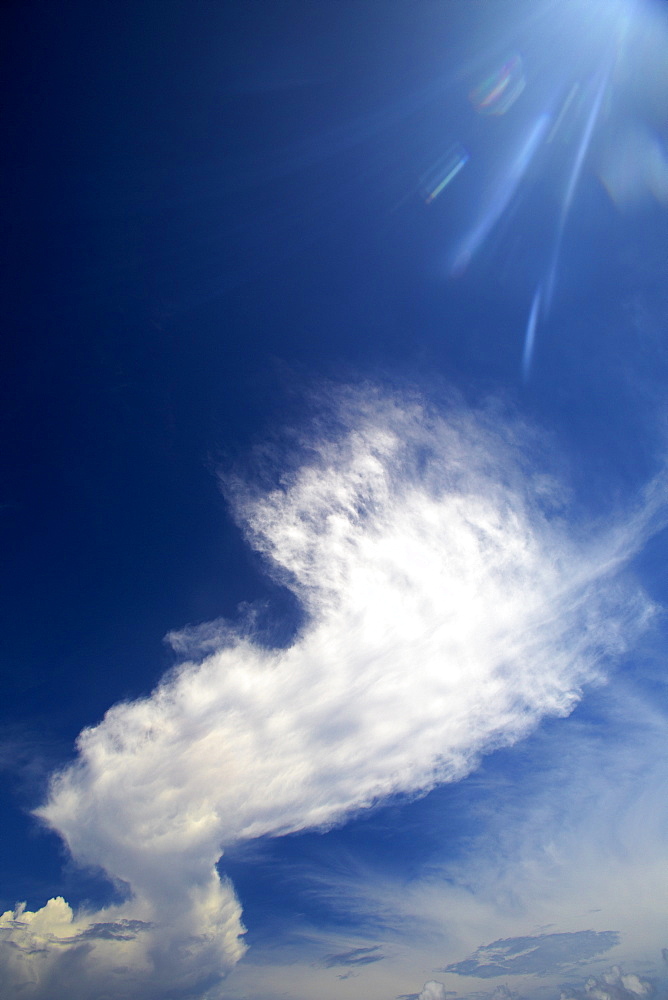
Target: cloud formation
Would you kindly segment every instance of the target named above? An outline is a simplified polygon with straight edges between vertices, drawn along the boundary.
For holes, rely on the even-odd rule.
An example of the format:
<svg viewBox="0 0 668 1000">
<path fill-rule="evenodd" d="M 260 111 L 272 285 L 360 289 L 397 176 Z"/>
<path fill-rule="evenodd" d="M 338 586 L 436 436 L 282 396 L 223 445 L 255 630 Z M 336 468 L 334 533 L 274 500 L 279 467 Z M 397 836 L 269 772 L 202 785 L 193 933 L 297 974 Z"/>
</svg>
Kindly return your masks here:
<svg viewBox="0 0 668 1000">
<path fill-rule="evenodd" d="M 592 538 L 566 520 L 561 487 L 541 468 L 540 442 L 523 427 L 507 422 L 497 410 L 440 412 L 413 398 L 388 398 L 367 387 L 363 393 L 343 393 L 315 433 L 301 443 L 302 464 L 289 463 L 277 486 L 263 489 L 229 478 L 225 486 L 237 520 L 274 577 L 293 591 L 305 612 L 305 623 L 289 647 L 269 650 L 238 628 L 204 630 L 201 654 L 169 673 L 149 697 L 113 706 L 99 724 L 80 733 L 77 760 L 55 776 L 39 817 L 61 835 L 77 862 L 101 868 L 127 889 L 127 902 L 97 913 L 73 914 L 61 899 L 32 914 L 4 915 L 4 967 L 29 997 L 218 996 L 217 980 L 243 955 L 241 912 L 232 888 L 215 868 L 224 847 L 245 839 L 329 826 L 393 793 L 419 794 L 469 773 L 482 753 L 521 739 L 546 715 L 568 715 L 581 696 L 582 685 L 601 677 L 606 658 L 621 654 L 651 613 L 650 601 L 619 571 L 641 542 L 643 519 Z M 51 971 L 69 962 L 99 970 L 97 986 L 57 987 Z M 127 928 L 128 937 L 92 933 L 100 925 Z M 190 631 L 180 645 L 191 650 L 198 634 Z"/>
<path fill-rule="evenodd" d="M 599 977 L 590 977 L 581 989 L 572 990 L 568 989 L 562 992 L 560 1000 L 636 1000 L 653 996 L 655 992 L 653 986 L 649 981 L 642 979 L 635 973 L 625 973 L 617 965 Z"/>
<path fill-rule="evenodd" d="M 445 1000 L 448 995 L 443 984 L 437 981 L 432 980 L 427 982 L 418 996 L 416 1000 Z"/>
<path fill-rule="evenodd" d="M 619 944 L 619 935 L 613 931 L 598 932 L 591 930 L 557 933 L 501 939 L 481 947 L 469 959 L 448 965 L 443 971 L 460 975 L 493 978 L 507 974 L 533 974 L 544 975 L 569 965 L 593 958 Z"/>
<path fill-rule="evenodd" d="M 324 963 L 328 969 L 335 966 L 349 966 L 353 967 L 370 964 L 381 961 L 385 958 L 379 946 L 361 947 L 355 948 L 343 953 L 325 956 Z"/>
</svg>

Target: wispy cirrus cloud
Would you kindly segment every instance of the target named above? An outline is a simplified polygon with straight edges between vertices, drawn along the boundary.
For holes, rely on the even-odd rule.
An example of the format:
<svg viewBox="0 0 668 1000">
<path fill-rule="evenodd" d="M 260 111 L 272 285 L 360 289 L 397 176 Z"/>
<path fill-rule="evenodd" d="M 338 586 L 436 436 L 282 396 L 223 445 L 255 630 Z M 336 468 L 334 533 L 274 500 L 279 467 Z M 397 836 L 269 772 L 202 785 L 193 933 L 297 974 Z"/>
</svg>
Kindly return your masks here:
<svg viewBox="0 0 668 1000">
<path fill-rule="evenodd" d="M 235 516 L 272 575 L 293 591 L 305 612 L 304 623 L 288 648 L 268 649 L 241 628 L 205 630 L 203 655 L 181 664 L 146 698 L 113 706 L 99 724 L 81 732 L 76 761 L 54 776 L 40 818 L 61 835 L 77 862 L 101 868 L 126 889 L 127 901 L 104 911 L 73 914 L 62 900 L 34 913 L 9 913 L 2 918 L 8 972 L 30 997 L 93 995 L 115 997 L 216 996 L 218 979 L 243 955 L 241 912 L 232 887 L 215 869 L 223 847 L 245 839 L 329 826 L 393 793 L 417 794 L 470 773 L 482 753 L 521 739 L 546 715 L 567 716 L 581 696 L 582 686 L 603 676 L 606 660 L 623 652 L 652 614 L 652 604 L 622 570 L 647 531 L 645 514 L 592 537 L 568 519 L 560 486 L 543 468 L 539 438 L 495 408 L 473 412 L 453 405 L 444 413 L 413 397 L 391 397 L 368 387 L 342 394 L 301 444 L 302 464 L 291 463 L 270 489 L 228 477 L 225 485 Z M 131 939 L 85 937 L 93 925 L 142 927 Z M 76 963 L 87 970 L 73 993 L 56 983 Z M 23 933 L 31 935 L 30 958 L 15 946 Z M 193 632 L 181 644 L 192 649 Z"/>
</svg>

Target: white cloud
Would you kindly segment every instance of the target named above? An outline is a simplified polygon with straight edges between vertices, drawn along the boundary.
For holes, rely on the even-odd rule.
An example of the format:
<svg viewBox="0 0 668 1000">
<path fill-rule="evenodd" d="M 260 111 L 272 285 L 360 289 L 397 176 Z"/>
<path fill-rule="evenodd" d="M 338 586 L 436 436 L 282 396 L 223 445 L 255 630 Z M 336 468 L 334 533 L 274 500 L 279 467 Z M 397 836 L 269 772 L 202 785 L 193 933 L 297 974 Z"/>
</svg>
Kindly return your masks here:
<svg viewBox="0 0 668 1000">
<path fill-rule="evenodd" d="M 81 733 L 76 762 L 54 777 L 47 802 L 37 814 L 63 837 L 76 861 L 98 867 L 130 886 L 131 898 L 116 910 L 114 918 L 151 923 L 150 946 L 128 958 L 120 946 L 109 961 L 108 996 L 123 996 L 130 977 L 134 996 L 152 996 L 157 983 L 169 981 L 176 997 L 234 964 L 243 952 L 239 907 L 230 886 L 220 881 L 214 867 L 223 847 L 241 839 L 325 826 L 394 792 L 418 793 L 469 773 L 481 752 L 521 739 L 545 715 L 567 715 L 579 699 L 582 685 L 601 676 L 603 658 L 622 651 L 652 611 L 646 597 L 616 572 L 639 542 L 643 522 L 591 539 L 565 522 L 557 483 L 533 466 L 539 443 L 523 428 L 505 423 L 498 411 L 440 415 L 414 400 L 393 401 L 367 389 L 363 395 L 345 394 L 333 419 L 340 433 L 307 441 L 309 458 L 268 492 L 228 483 L 236 517 L 277 578 L 292 588 L 306 610 L 306 625 L 289 648 L 269 651 L 235 630 L 220 630 L 220 647 L 211 652 L 212 632 L 205 632 L 205 659 L 180 665 L 148 698 L 113 706 L 100 724 Z M 42 937 L 40 957 L 33 962 L 39 984 L 25 996 L 45 996 L 41 969 L 68 948 Z M 87 961 L 94 963 L 103 946 L 95 943 Z M 110 919 L 89 913 L 88 925 Z"/>
<path fill-rule="evenodd" d="M 183 894 L 181 914 L 174 907 L 162 914 L 154 901 L 138 895 L 130 902 L 91 913 L 83 910 L 76 915 L 62 897 L 51 899 L 38 911 L 28 911 L 23 903 L 0 916 L 0 997 L 24 996 L 39 1000 L 134 1000 L 139 997 L 163 1000 L 167 997 L 206 997 L 209 986 L 219 983 L 221 974 L 244 954 L 237 936 L 241 930 L 241 909 L 230 885 L 216 880 L 202 889 L 188 887 Z"/>
<path fill-rule="evenodd" d="M 447 995 L 444 985 L 440 982 L 432 980 L 426 983 L 423 988 L 418 997 L 418 1000 L 446 1000 Z"/>
<path fill-rule="evenodd" d="M 653 996 L 655 992 L 651 982 L 641 979 L 636 973 L 624 973 L 619 967 L 615 966 L 600 977 L 590 977 L 580 990 L 562 992 L 560 1000 L 636 1000 Z"/>
</svg>

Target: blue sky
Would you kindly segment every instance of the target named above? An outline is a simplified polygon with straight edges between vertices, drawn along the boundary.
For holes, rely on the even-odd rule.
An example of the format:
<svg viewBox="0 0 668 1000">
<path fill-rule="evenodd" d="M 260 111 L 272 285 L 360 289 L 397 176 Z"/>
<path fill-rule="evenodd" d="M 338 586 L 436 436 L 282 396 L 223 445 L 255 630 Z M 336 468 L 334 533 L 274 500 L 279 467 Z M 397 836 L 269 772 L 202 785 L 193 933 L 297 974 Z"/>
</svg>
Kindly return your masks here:
<svg viewBox="0 0 668 1000">
<path fill-rule="evenodd" d="M 628 1000 L 668 996 L 665 649 L 666 563 L 666 268 L 668 13 L 660 0 L 507 0 L 147 2 L 6 6 L 4 40 L 6 257 L 3 414 L 5 450 L 0 516 L 4 545 L 1 720 L 0 997 L 237 1000 Z"/>
</svg>

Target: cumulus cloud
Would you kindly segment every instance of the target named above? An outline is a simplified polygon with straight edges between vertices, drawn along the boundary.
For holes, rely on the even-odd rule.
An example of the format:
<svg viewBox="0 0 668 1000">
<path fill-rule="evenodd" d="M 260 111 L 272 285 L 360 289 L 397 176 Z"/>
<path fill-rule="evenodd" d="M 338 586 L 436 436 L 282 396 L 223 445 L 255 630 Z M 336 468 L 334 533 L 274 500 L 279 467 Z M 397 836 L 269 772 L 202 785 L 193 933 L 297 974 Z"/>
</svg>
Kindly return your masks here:
<svg viewBox="0 0 668 1000">
<path fill-rule="evenodd" d="M 207 893 L 185 892 L 182 915 L 172 910 L 163 916 L 152 902 L 138 896 L 128 905 L 113 906 L 91 913 L 84 910 L 76 914 L 62 897 L 51 898 L 41 910 L 28 911 L 23 903 L 0 915 L 0 997 L 9 999 L 18 996 L 52 1000 L 134 1000 L 139 997 L 154 1000 L 165 1000 L 170 997 L 205 997 L 220 980 L 221 973 L 243 955 L 243 948 L 236 938 L 241 928 L 241 909 L 230 885 L 219 882 Z"/>
<path fill-rule="evenodd" d="M 582 989 L 562 991 L 560 1000 L 637 1000 L 653 996 L 655 991 L 650 981 L 642 980 L 636 973 L 624 973 L 617 965 L 600 977 L 589 977 Z"/>
<path fill-rule="evenodd" d="M 418 996 L 416 1000 L 446 1000 L 447 995 L 444 985 L 440 982 L 432 980 L 425 983 L 424 987 Z"/>
<path fill-rule="evenodd" d="M 396 1000 L 444 1000 L 455 995 L 454 993 L 446 991 L 444 984 L 438 981 L 430 980 L 424 984 L 422 991 L 418 993 L 400 995 Z"/>
<path fill-rule="evenodd" d="M 167 675 L 150 697 L 113 706 L 99 724 L 80 733 L 76 761 L 54 776 L 40 818 L 61 835 L 77 862 L 102 868 L 127 890 L 127 900 L 110 912 L 70 915 L 56 902 L 59 927 L 75 921 L 66 934 L 53 929 L 54 902 L 29 917 L 24 912 L 5 921 L 8 975 L 25 985 L 25 996 L 216 996 L 215 980 L 243 955 L 241 914 L 232 887 L 218 876 L 216 864 L 224 847 L 240 840 L 330 825 L 392 793 L 416 794 L 470 773 L 481 753 L 519 740 L 546 715 L 567 715 L 578 701 L 584 684 L 601 677 L 605 658 L 622 653 L 652 612 L 648 600 L 620 571 L 641 540 L 644 518 L 596 537 L 567 522 L 561 487 L 541 468 L 539 441 L 496 411 L 440 413 L 415 399 L 391 399 L 367 388 L 363 394 L 345 393 L 315 434 L 300 443 L 301 464 L 292 462 L 271 489 L 229 479 L 225 486 L 237 520 L 274 577 L 292 590 L 304 610 L 304 623 L 288 648 L 267 649 L 240 628 L 215 627 L 185 634 L 180 645 L 194 657 Z M 56 989 L 50 971 L 68 962 L 104 969 L 104 988 Z M 85 935 L 94 925 L 133 928 L 131 938 Z M 35 945 L 21 953 L 23 932 L 35 934 Z M 191 651 L 202 640 L 199 658 Z"/>
</svg>

